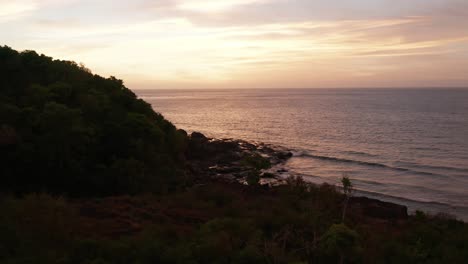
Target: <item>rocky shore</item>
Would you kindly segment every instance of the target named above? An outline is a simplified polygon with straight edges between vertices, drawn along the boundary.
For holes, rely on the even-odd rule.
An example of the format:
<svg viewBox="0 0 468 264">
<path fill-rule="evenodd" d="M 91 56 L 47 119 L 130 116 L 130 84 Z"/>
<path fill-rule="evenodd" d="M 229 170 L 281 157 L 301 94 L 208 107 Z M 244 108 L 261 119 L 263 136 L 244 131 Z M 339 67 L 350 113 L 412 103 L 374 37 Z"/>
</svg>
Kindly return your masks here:
<svg viewBox="0 0 468 264">
<path fill-rule="evenodd" d="M 253 143 L 242 140 L 228 139 L 217 139 L 209 138 L 198 132 L 193 132 L 189 137 L 189 144 L 187 156 L 188 161 L 189 171 L 203 182 L 208 179 L 216 181 L 222 181 L 226 183 L 239 184 L 247 184 L 249 175 L 255 173 L 259 173 L 259 184 L 267 188 L 279 185 L 287 184 L 287 171 L 283 165 L 294 155 L 291 151 L 287 149 L 262 143 Z M 390 221 L 408 219 L 408 210 L 406 206 L 366 197 L 351 197 L 349 203 L 350 209 L 355 215 L 377 219 L 392 220 Z"/>
<path fill-rule="evenodd" d="M 223 179 L 235 182 L 246 182 L 246 178 L 255 171 L 259 171 L 260 183 L 263 184 L 276 185 L 284 181 L 280 174 L 287 172 L 282 165 L 293 156 L 292 152 L 280 147 L 268 145 L 263 143 L 252 143 L 241 140 L 227 139 L 217 139 L 209 138 L 202 134 L 194 131 L 190 136 L 187 158 L 188 158 L 190 171 L 196 175 L 208 176 L 212 178 Z"/>
</svg>

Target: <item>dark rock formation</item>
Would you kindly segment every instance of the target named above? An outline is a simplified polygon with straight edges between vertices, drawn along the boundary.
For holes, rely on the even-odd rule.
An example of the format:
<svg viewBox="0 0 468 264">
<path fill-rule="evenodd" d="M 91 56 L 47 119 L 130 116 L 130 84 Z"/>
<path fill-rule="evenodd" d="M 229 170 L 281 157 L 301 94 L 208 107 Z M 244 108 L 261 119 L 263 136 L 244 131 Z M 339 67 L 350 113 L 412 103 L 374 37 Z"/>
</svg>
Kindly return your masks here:
<svg viewBox="0 0 468 264">
<path fill-rule="evenodd" d="M 203 178 L 202 181 L 212 178 L 229 182 L 245 182 L 245 180 L 256 169 L 248 165 L 247 159 L 254 156 L 266 158 L 274 168 L 263 170 L 259 174 L 264 184 L 281 184 L 281 177 L 278 175 L 283 175 L 289 171 L 281 166 L 281 165 L 294 155 L 290 151 L 261 143 L 255 144 L 240 140 L 226 139 L 211 139 L 198 132 L 193 132 L 189 137 L 187 156 L 190 171 L 195 175 Z M 407 219 L 408 215 L 406 206 L 391 203 L 365 197 L 351 197 L 349 204 L 350 211 L 354 212 L 357 215 L 367 217 L 374 219 L 388 220 L 392 221 L 397 220 Z"/>
<path fill-rule="evenodd" d="M 389 220 L 396 220 L 407 219 L 408 217 L 407 207 L 405 206 L 388 202 L 384 202 L 379 200 L 366 197 L 351 197 L 349 201 L 349 206 L 351 210 L 358 214 L 370 217 Z"/>
<path fill-rule="evenodd" d="M 195 175 L 207 175 L 221 179 L 232 179 L 235 181 L 241 181 L 254 171 L 258 169 L 247 161 L 253 157 L 258 157 L 254 159 L 266 159 L 265 163 L 274 166 L 283 163 L 293 154 L 283 149 L 277 149 L 262 143 L 260 144 L 255 144 L 241 140 L 225 139 L 211 139 L 198 132 L 193 132 L 189 137 L 188 148 L 186 154 L 190 171 Z M 278 175 L 273 171 L 266 172 L 263 176 L 270 179 L 275 179 Z"/>
<path fill-rule="evenodd" d="M 290 158 L 294 155 L 291 152 L 287 151 L 285 152 L 278 152 L 276 155 L 277 158 L 281 160 L 285 160 Z"/>
</svg>

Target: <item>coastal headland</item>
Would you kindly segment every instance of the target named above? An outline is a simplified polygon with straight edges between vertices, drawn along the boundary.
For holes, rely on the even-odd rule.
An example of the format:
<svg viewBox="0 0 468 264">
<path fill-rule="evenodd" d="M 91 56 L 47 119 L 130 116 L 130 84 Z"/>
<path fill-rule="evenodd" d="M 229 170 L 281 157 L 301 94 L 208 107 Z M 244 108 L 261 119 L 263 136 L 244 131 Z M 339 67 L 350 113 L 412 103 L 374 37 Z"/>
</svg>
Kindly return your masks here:
<svg viewBox="0 0 468 264">
<path fill-rule="evenodd" d="M 293 154 L 288 150 L 277 146 L 232 139 L 213 139 L 196 132 L 190 134 L 178 128 L 124 86 L 123 81 L 114 77 L 104 78 L 73 62 L 56 60 L 32 51 L 18 52 L 8 47 L 0 47 L 0 177 L 0 263 L 280 263 L 462 263 L 468 259 L 468 225 L 446 214 L 431 215 L 418 211 L 410 216 L 405 206 L 352 195 L 352 180 L 343 180 L 343 186 L 307 184 L 301 177 L 288 177 L 283 165 Z"/>
</svg>

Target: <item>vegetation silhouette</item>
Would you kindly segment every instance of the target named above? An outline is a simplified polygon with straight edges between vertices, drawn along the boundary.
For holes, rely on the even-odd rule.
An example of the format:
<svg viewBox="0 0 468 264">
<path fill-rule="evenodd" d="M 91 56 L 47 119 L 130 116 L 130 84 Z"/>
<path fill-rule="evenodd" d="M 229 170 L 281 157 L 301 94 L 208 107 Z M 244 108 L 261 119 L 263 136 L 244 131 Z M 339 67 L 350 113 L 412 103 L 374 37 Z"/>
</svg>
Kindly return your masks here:
<svg viewBox="0 0 468 264">
<path fill-rule="evenodd" d="M 183 159 L 181 159 L 186 143 L 186 134 L 179 131 L 161 115 L 153 111 L 149 104 L 137 98 L 135 94 L 124 86 L 122 81 L 113 77 L 105 78 L 92 74 L 90 70 L 73 62 L 56 60 L 32 51 L 18 52 L 8 47 L 0 47 L 0 158 L 5 166 L 1 166 L 2 183 L 0 189 L 24 193 L 34 191 L 41 191 L 74 195 L 104 195 L 130 193 L 136 193 L 144 191 L 162 191 L 171 187 L 183 174 Z"/>
<path fill-rule="evenodd" d="M 345 197 L 343 204 L 342 219 L 342 223 L 344 223 L 346 214 L 346 211 L 348 206 L 349 200 L 352 194 L 353 190 L 353 185 L 350 179 L 347 175 L 346 175 L 341 178 L 341 182 L 343 189 L 343 193 Z"/>
</svg>

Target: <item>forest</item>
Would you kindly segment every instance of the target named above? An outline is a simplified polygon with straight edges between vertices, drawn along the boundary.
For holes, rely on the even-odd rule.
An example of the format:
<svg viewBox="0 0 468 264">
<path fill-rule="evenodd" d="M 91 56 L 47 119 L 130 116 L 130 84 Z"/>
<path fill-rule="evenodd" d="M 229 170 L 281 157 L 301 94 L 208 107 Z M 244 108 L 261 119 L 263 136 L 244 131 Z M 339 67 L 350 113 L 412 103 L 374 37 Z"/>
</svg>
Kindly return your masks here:
<svg viewBox="0 0 468 264">
<path fill-rule="evenodd" d="M 83 66 L 73 62 L 56 60 L 32 51 L 19 52 L 3 46 L 0 50 L 0 158 L 6 166 L 1 166 L 2 183 L 0 189 L 20 193 L 39 191 L 76 196 L 103 195 L 135 193 L 146 191 L 160 192 L 183 176 L 183 154 L 186 142 L 186 134 L 178 130 L 160 115 L 152 110 L 151 106 L 142 100 L 136 98 L 135 94 L 124 86 L 122 81 L 114 77 L 104 78 L 93 74 Z"/>
</svg>

